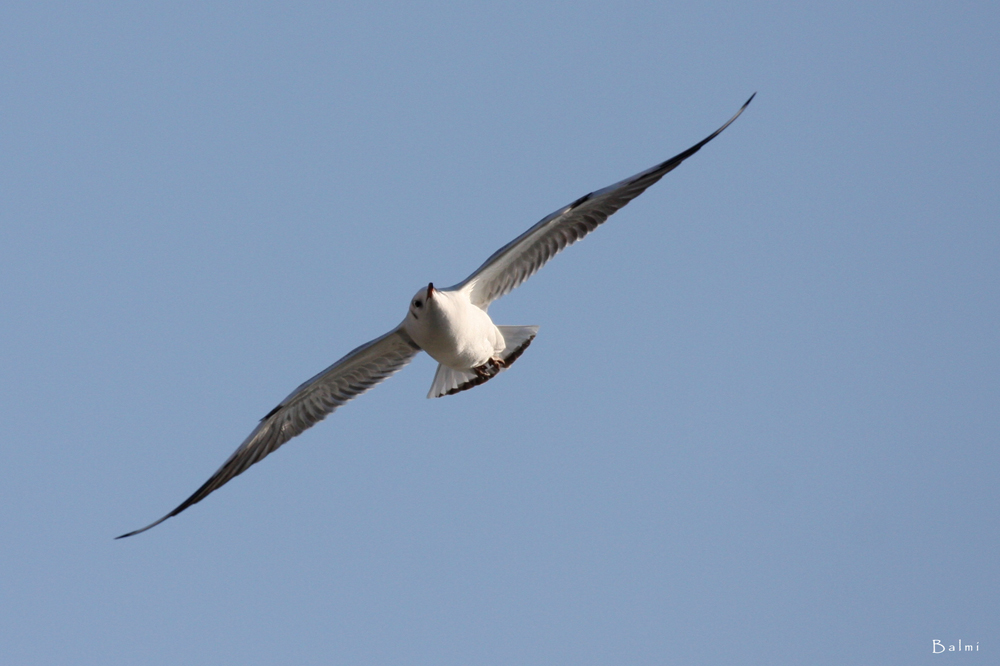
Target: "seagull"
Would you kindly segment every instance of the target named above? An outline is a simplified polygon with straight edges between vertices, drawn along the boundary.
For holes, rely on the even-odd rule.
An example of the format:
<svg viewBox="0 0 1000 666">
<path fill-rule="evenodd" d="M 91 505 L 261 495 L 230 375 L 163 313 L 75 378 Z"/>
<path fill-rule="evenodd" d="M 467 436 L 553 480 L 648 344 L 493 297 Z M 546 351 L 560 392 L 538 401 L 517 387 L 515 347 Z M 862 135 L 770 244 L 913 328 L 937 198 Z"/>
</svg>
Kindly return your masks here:
<svg viewBox="0 0 1000 666">
<path fill-rule="evenodd" d="M 360 346 L 300 386 L 263 417 L 243 443 L 203 485 L 170 513 L 143 528 L 115 537 L 119 539 L 142 533 L 196 504 L 259 461 L 354 398 L 401 370 L 422 350 L 439 363 L 427 398 L 456 394 L 484 383 L 512 365 L 536 337 L 538 326 L 496 326 L 487 312 L 490 304 L 519 286 L 562 250 L 585 236 L 708 143 L 739 117 L 753 99 L 755 92 L 733 117 L 706 138 L 676 156 L 624 180 L 586 195 L 550 214 L 489 257 L 477 270 L 459 284 L 441 290 L 430 283 L 413 295 L 404 321 L 386 334 Z"/>
</svg>

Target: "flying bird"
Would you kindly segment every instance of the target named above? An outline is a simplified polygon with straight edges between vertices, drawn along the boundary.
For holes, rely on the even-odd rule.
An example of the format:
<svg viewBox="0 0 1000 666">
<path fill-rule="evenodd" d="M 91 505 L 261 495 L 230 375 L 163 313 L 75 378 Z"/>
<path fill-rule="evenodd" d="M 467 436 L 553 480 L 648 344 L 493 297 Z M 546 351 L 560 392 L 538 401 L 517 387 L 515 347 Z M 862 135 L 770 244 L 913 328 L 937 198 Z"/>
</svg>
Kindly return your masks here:
<svg viewBox="0 0 1000 666">
<path fill-rule="evenodd" d="M 753 99 L 752 95 L 736 114 L 712 134 L 685 151 L 653 167 L 617 183 L 585 195 L 544 218 L 488 258 L 477 270 L 459 284 L 441 290 L 430 283 L 413 295 L 404 321 L 386 334 L 360 346 L 303 384 L 261 419 L 256 428 L 215 473 L 199 489 L 167 515 L 142 528 L 115 538 L 129 537 L 145 531 L 197 503 L 260 460 L 349 401 L 404 368 L 420 350 L 426 352 L 439 363 L 427 398 L 439 397 L 467 390 L 491 379 L 516 361 L 536 336 L 538 326 L 495 326 L 488 313 L 489 304 L 515 289 L 564 248 L 581 239 L 708 143 L 739 117 Z"/>
</svg>

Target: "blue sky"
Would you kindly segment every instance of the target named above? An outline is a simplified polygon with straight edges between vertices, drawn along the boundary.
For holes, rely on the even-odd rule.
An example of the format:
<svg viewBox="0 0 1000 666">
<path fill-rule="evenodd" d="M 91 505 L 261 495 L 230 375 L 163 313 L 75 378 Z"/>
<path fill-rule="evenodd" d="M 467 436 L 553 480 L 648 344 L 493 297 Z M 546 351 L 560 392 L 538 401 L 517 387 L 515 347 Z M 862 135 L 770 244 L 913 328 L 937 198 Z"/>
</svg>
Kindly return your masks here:
<svg viewBox="0 0 1000 666">
<path fill-rule="evenodd" d="M 1000 391 L 1000 250 L 997 128 L 1000 10 L 992 3 L 431 3 L 425 4 L 51 3 L 7 3 L 0 11 L 0 393 L 8 427 L 0 453 L 0 662 L 14 664 L 665 664 L 921 664 L 959 657 L 931 654 L 932 640 L 981 644 L 968 663 L 997 660 Z M 539 336 L 513 369 L 488 384 L 452 398 L 425 400 L 435 364 L 425 356 L 180 516 L 132 540 L 111 540 L 164 514 L 199 487 L 281 397 L 352 348 L 396 326 L 417 287 L 458 282 L 493 252 L 550 211 L 688 148 L 720 125 L 756 90 L 749 110 L 715 141 L 490 310 L 498 324 L 539 324 Z"/>
</svg>

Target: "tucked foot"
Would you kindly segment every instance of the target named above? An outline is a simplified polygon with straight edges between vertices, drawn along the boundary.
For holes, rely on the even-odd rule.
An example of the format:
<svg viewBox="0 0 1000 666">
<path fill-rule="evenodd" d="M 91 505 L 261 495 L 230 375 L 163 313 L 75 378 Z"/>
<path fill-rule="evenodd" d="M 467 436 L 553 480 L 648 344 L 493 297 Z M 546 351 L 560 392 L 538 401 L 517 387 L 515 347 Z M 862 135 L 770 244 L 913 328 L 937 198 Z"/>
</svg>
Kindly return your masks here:
<svg viewBox="0 0 1000 666">
<path fill-rule="evenodd" d="M 494 357 L 489 360 L 485 363 L 477 367 L 473 368 L 473 370 L 480 378 L 487 379 L 491 378 L 500 372 L 500 370 L 507 367 L 507 363 L 502 358 Z"/>
</svg>

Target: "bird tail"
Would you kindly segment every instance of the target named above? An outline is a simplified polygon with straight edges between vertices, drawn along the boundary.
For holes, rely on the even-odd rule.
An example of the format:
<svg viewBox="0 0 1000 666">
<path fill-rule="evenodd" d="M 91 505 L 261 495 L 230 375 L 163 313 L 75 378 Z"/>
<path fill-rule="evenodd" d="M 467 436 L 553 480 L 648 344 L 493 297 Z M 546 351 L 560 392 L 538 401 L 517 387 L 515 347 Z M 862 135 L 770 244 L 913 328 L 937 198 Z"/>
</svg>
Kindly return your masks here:
<svg viewBox="0 0 1000 666">
<path fill-rule="evenodd" d="M 505 367 L 492 367 L 487 370 L 487 374 L 481 376 L 472 370 L 466 371 L 458 370 L 439 364 L 427 398 L 434 398 L 454 394 L 484 383 L 512 364 L 530 344 L 538 332 L 538 326 L 497 326 L 505 340 L 505 347 L 499 356 L 505 363 Z"/>
</svg>

